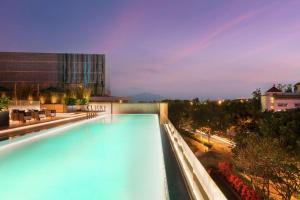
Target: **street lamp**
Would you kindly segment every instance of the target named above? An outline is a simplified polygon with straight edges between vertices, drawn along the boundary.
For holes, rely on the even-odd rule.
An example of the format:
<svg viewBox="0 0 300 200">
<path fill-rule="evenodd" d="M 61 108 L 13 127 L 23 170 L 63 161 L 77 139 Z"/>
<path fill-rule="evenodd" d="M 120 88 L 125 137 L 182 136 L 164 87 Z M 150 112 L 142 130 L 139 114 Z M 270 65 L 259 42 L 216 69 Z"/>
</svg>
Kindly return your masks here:
<svg viewBox="0 0 300 200">
<path fill-rule="evenodd" d="M 222 100 L 218 100 L 218 105 L 221 105 L 222 104 Z"/>
</svg>

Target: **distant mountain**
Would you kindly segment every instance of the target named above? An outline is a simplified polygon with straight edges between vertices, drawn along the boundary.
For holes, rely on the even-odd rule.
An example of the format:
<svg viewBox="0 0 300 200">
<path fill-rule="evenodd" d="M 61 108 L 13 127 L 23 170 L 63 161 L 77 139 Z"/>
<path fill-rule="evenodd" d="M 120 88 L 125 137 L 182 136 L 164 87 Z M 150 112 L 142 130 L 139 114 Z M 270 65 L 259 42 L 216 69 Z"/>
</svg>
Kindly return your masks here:
<svg viewBox="0 0 300 200">
<path fill-rule="evenodd" d="M 156 94 L 146 93 L 147 92 L 143 93 L 142 93 L 134 95 L 130 97 L 130 101 L 135 102 L 147 102 L 160 101 L 167 98 L 164 97 Z"/>
</svg>

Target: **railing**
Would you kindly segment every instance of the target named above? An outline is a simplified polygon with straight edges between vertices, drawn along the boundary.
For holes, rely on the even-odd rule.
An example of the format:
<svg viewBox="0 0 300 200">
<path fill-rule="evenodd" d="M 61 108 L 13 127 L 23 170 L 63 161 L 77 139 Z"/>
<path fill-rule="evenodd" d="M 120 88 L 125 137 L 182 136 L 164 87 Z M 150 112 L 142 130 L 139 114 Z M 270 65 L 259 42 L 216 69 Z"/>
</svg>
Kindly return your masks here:
<svg viewBox="0 0 300 200">
<path fill-rule="evenodd" d="M 193 199 L 198 200 L 202 199 L 217 200 L 225 200 L 227 199 L 212 179 L 198 159 L 196 157 L 184 140 L 176 129 L 169 120 L 164 126 L 166 131 L 167 132 L 176 156 L 180 164 L 185 178 L 189 189 Z"/>
</svg>

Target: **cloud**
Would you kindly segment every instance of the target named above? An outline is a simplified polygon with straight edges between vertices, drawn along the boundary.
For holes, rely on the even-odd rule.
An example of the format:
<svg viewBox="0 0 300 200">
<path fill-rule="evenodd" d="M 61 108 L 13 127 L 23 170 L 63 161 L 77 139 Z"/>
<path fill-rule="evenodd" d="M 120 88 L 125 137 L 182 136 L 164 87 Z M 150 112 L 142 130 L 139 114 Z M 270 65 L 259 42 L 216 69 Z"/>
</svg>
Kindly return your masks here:
<svg viewBox="0 0 300 200">
<path fill-rule="evenodd" d="M 210 45 L 215 39 L 221 35 L 222 35 L 227 31 L 239 25 L 243 22 L 255 16 L 259 11 L 258 9 L 257 11 L 253 11 L 239 16 L 218 26 L 211 32 L 210 32 L 205 36 L 194 41 L 190 44 L 177 51 L 172 62 L 173 63 L 177 62 L 184 58 L 194 54 L 200 50 L 202 50 L 210 46 Z"/>
</svg>

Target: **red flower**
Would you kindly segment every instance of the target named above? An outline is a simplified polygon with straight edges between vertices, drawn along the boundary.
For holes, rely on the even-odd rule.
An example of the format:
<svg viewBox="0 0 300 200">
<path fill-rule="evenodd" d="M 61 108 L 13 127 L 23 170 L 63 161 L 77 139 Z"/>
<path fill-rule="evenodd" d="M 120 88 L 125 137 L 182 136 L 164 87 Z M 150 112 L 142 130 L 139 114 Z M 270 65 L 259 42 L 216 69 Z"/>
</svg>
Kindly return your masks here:
<svg viewBox="0 0 300 200">
<path fill-rule="evenodd" d="M 245 184 L 242 179 L 232 173 L 232 166 L 230 163 L 226 162 L 220 162 L 218 165 L 219 170 L 222 175 L 224 176 L 227 181 L 239 194 L 242 200 L 259 200 L 258 196 L 256 195 L 255 191 Z"/>
</svg>

